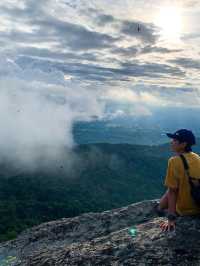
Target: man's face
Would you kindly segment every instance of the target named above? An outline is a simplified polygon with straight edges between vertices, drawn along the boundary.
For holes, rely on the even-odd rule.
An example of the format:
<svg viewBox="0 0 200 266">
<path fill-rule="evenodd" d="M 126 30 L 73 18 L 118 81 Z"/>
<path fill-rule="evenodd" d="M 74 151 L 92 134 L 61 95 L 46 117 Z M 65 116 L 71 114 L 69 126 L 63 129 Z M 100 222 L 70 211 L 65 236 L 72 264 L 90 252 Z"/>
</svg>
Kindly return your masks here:
<svg viewBox="0 0 200 266">
<path fill-rule="evenodd" d="M 187 145 L 187 143 L 185 142 L 180 143 L 177 139 L 171 139 L 171 144 L 170 142 L 172 151 L 179 153 L 180 152 L 184 152 L 185 148 Z"/>
</svg>

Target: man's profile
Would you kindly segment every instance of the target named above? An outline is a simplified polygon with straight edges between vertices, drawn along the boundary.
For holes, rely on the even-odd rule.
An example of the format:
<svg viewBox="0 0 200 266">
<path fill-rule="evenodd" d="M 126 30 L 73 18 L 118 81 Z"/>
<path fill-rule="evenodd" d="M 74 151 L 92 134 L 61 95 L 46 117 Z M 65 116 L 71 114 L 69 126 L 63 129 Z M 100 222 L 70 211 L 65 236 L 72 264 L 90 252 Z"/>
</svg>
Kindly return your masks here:
<svg viewBox="0 0 200 266">
<path fill-rule="evenodd" d="M 191 194 L 191 188 L 188 175 L 185 170 L 184 164 L 181 157 L 182 156 L 184 157 L 189 167 L 190 176 L 200 180 L 200 156 L 192 151 L 192 147 L 196 142 L 194 134 L 189 130 L 185 129 L 181 129 L 172 134 L 167 132 L 167 136 L 171 139 L 171 149 L 176 155 L 169 158 L 167 171 L 164 184 L 167 188 L 166 193 L 162 197 L 156 209 L 157 213 L 161 215 L 164 210 L 168 210 L 167 211 L 168 222 L 162 222 L 160 226 L 163 231 L 169 230 L 175 228 L 175 221 L 177 215 L 183 216 L 188 215 L 196 215 L 200 214 L 200 207 L 194 200 Z"/>
</svg>

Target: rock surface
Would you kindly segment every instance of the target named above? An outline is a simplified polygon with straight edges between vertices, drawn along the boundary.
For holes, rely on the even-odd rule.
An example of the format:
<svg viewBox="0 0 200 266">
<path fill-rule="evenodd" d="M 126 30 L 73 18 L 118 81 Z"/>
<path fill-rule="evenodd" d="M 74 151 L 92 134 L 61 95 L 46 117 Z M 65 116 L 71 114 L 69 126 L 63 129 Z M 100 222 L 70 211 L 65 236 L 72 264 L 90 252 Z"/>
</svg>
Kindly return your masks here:
<svg viewBox="0 0 200 266">
<path fill-rule="evenodd" d="M 177 218 L 176 231 L 167 233 L 161 232 L 159 225 L 160 222 L 167 219 L 158 217 L 154 211 L 154 207 L 156 200 L 141 202 L 117 209 L 100 213 L 89 213 L 73 218 L 66 218 L 41 224 L 25 231 L 20 234 L 17 239 L 0 244 L 0 265 L 9 265 L 4 263 L 10 259 L 10 265 L 23 266 L 46 266 L 89 265 L 87 266 L 100 265 L 104 266 L 111 265 L 115 266 L 122 265 L 135 265 L 139 266 L 154 265 L 200 265 L 200 217 L 181 217 Z M 132 235 L 129 233 L 132 228 Z"/>
</svg>

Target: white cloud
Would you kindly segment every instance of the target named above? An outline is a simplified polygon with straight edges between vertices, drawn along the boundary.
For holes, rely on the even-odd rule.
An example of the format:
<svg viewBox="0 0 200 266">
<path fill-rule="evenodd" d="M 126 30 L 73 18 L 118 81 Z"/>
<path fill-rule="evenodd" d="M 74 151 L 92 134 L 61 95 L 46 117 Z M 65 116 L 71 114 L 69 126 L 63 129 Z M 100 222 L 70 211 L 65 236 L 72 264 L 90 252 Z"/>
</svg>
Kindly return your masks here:
<svg viewBox="0 0 200 266">
<path fill-rule="evenodd" d="M 123 109 L 114 113 L 114 116 L 120 115 L 147 116 L 151 115 L 152 108 L 156 107 L 160 108 L 167 107 L 174 107 L 189 108 L 187 107 L 199 108 L 200 100 L 200 91 L 197 89 L 193 89 L 189 87 L 181 88 L 183 87 L 176 87 L 174 88 L 170 87 L 150 86 L 143 84 L 132 86 L 132 89 L 129 88 L 124 85 L 124 87 L 109 88 L 103 92 L 101 98 L 107 101 L 114 103 L 118 106 L 122 105 Z"/>
<path fill-rule="evenodd" d="M 107 91 L 105 96 L 102 96 L 102 98 L 115 101 L 131 103 L 142 104 L 149 106 L 153 105 L 157 105 L 160 106 L 164 104 L 164 101 L 158 95 L 156 96 L 151 93 L 140 91 L 135 91 L 131 89 L 127 88 L 112 88 Z"/>
<path fill-rule="evenodd" d="M 17 162 L 31 169 L 35 169 L 40 158 L 47 160 L 54 163 L 60 159 L 64 148 L 70 150 L 75 144 L 73 139 L 72 130 L 73 123 L 78 120 L 90 120 L 92 116 L 101 116 L 103 112 L 103 105 L 98 102 L 96 93 L 85 89 L 80 83 L 64 80 L 64 74 L 56 72 L 44 73 L 36 69 L 27 69 L 23 70 L 16 66 L 12 60 L 8 60 L 4 57 L 1 61 L 0 78 L 0 144 L 1 158 L 7 158 L 13 162 Z M 58 77 L 60 80 L 58 83 Z"/>
<path fill-rule="evenodd" d="M 157 29 L 153 23 L 153 19 L 160 6 L 161 1 L 129 1 L 109 0 L 95 1 L 77 0 L 71 1 L 61 0 L 57 1 L 51 0 L 38 1 L 32 0 L 23 1 L 5 0 L 0 2 L 0 14 L 1 18 L 0 33 L 1 55 L 0 70 L 0 147 L 2 155 L 7 156 L 27 164 L 36 163 L 41 156 L 57 160 L 62 147 L 66 145 L 70 148 L 74 145 L 72 133 L 72 127 L 75 120 L 89 120 L 93 117 L 104 117 L 104 109 L 107 102 L 123 103 L 125 108 L 118 107 L 109 115 L 116 116 L 135 115 L 140 116 L 151 115 L 151 107 L 176 106 L 199 106 L 199 94 L 194 92 L 180 91 L 180 83 L 182 87 L 189 81 L 191 87 L 199 87 L 199 69 L 190 68 L 186 65 L 179 65 L 177 60 L 181 54 L 198 61 L 199 46 L 196 38 L 191 38 L 189 43 L 185 37 L 183 46 L 164 47 L 158 42 Z M 185 12 L 186 20 L 190 27 L 196 30 L 197 23 L 191 23 L 190 16 L 195 11 L 195 21 L 200 10 L 192 7 L 197 1 L 184 1 L 184 6 L 190 6 L 189 11 Z M 42 150 L 42 145 L 50 145 L 55 146 L 54 151 L 47 149 Z M 199 36 L 197 31 L 193 31 L 191 37 Z M 143 84 L 137 90 L 137 82 Z M 165 0 L 162 5 L 167 5 Z M 166 86 L 170 87 L 166 92 Z M 152 83 L 158 85 L 153 87 Z"/>
</svg>

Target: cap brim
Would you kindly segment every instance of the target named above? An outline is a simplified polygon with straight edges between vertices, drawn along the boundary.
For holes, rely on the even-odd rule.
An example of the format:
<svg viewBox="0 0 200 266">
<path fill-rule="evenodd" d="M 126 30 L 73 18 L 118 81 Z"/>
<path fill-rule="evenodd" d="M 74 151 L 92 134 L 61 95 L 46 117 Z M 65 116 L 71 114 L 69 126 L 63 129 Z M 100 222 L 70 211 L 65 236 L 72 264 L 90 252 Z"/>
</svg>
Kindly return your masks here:
<svg viewBox="0 0 200 266">
<path fill-rule="evenodd" d="M 175 138 L 175 135 L 170 133 L 166 133 L 166 135 L 170 138 Z"/>
</svg>

